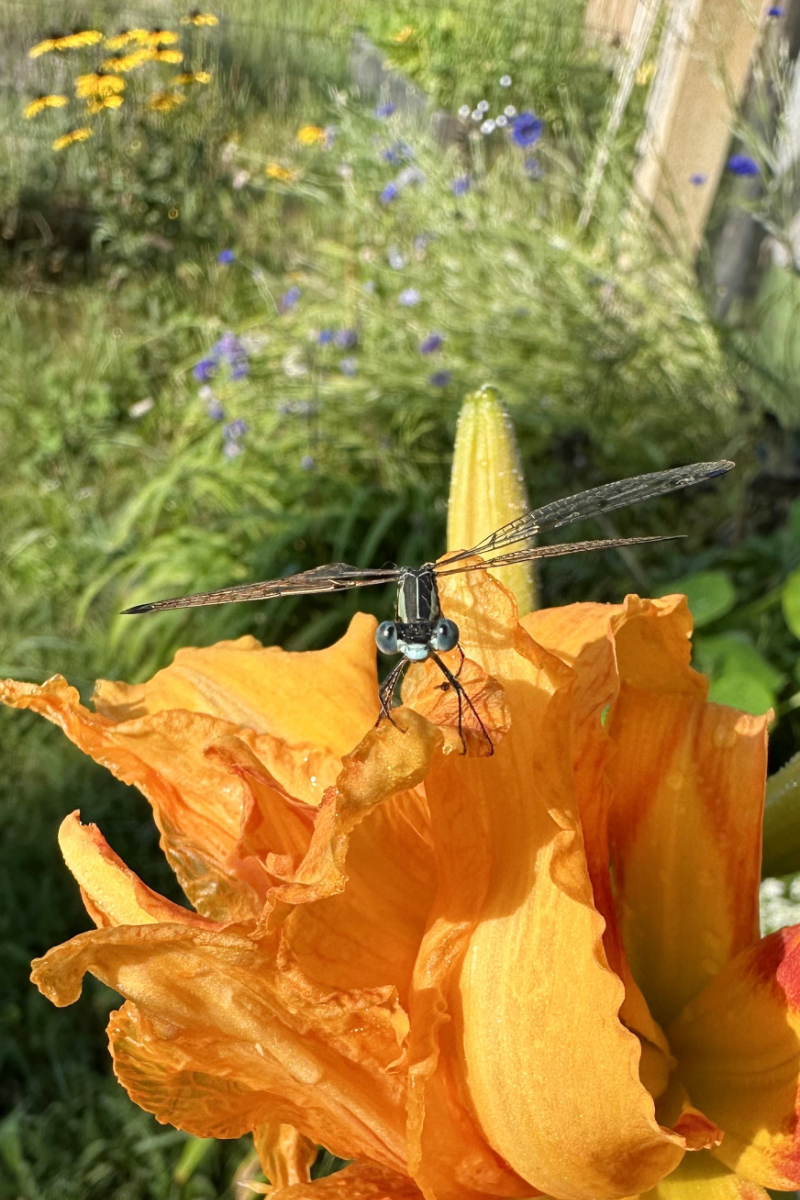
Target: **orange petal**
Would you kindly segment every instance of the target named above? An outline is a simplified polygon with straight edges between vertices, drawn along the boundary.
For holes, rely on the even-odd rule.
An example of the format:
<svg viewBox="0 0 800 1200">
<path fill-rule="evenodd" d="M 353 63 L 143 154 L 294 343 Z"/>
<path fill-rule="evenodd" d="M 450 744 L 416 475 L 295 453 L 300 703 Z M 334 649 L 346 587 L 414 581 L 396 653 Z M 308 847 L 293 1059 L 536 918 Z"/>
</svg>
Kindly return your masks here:
<svg viewBox="0 0 800 1200">
<path fill-rule="evenodd" d="M 254 1130 L 254 1144 L 263 1172 L 274 1189 L 288 1188 L 296 1184 L 302 1185 L 310 1182 L 310 1169 L 317 1156 L 317 1146 L 309 1139 L 304 1137 L 292 1126 L 272 1120 Z"/>
<path fill-rule="evenodd" d="M 769 1200 L 768 1194 L 763 1188 L 732 1172 L 705 1152 L 685 1156 L 675 1171 L 639 1200 Z"/>
<path fill-rule="evenodd" d="M 784 1190 L 800 1188 L 800 943 L 800 925 L 770 935 L 737 956 L 683 1011 L 667 1032 L 677 1058 L 680 1076 L 695 1102 L 726 1132 L 715 1155 L 730 1168 L 766 1187 Z"/>
<path fill-rule="evenodd" d="M 32 978 L 43 993 L 61 1007 L 80 995 L 82 976 L 88 970 L 133 1003 L 112 1018 L 110 1029 L 116 1074 L 138 1104 L 165 1120 L 200 1136 L 234 1136 L 272 1120 L 283 1122 L 342 1156 L 357 1154 L 401 1171 L 405 1168 L 405 1081 L 390 1069 L 401 1055 L 404 1018 L 392 987 L 351 993 L 318 988 L 279 956 L 277 939 L 255 943 L 242 933 L 163 924 L 100 929 L 83 934 L 34 961 Z"/>
<path fill-rule="evenodd" d="M 573 789 L 570 731 L 572 671 L 540 648 L 519 627 L 509 594 L 483 573 L 442 580 L 442 610 L 459 624 L 465 652 L 502 685 L 511 715 L 510 730 L 490 759 L 468 760 L 457 754 L 435 760 L 426 784 L 440 884 L 417 965 L 411 1005 L 410 1166 L 424 1193 L 451 1200 L 485 1195 L 530 1196 L 532 1187 L 569 1200 L 626 1196 L 651 1187 L 676 1166 L 683 1153 L 682 1141 L 657 1126 L 652 1099 L 638 1080 L 639 1042 L 617 1020 L 623 986 L 607 966 L 602 945 L 603 922 L 594 906 Z"/>
<path fill-rule="evenodd" d="M 263 647 L 255 638 L 246 637 L 205 648 L 179 649 L 172 664 L 141 685 L 99 681 L 93 698 L 96 710 L 118 722 L 175 708 L 208 714 L 259 733 L 267 733 L 289 743 L 304 742 L 327 749 L 339 758 L 352 749 L 374 723 L 379 711 L 373 617 L 361 613 L 355 615 L 344 637 L 325 650 L 293 653 L 274 647 Z"/>
<path fill-rule="evenodd" d="M 611 857 L 619 918 L 628 961 L 656 1019 L 664 1025 L 739 951 L 758 937 L 758 889 L 760 877 L 760 841 L 766 768 L 766 719 L 705 702 L 707 682 L 689 667 L 691 618 L 684 597 L 671 597 L 655 603 L 628 596 L 623 613 L 611 620 L 621 689 L 606 723 L 614 750 L 608 774 L 613 796 L 609 817 Z"/>
<path fill-rule="evenodd" d="M 409 1177 L 397 1174 L 375 1164 L 354 1163 L 334 1174 L 317 1180 L 312 1183 L 303 1183 L 268 1193 L 271 1200 L 423 1200 L 423 1194 Z"/>
</svg>

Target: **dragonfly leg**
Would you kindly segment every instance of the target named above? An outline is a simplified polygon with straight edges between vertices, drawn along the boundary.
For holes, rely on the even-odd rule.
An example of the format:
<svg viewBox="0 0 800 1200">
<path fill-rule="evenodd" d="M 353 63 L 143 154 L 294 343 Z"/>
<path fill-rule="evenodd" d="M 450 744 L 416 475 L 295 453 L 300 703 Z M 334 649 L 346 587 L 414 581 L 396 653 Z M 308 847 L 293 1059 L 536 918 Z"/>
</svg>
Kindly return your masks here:
<svg viewBox="0 0 800 1200">
<path fill-rule="evenodd" d="M 384 717 L 389 720 L 396 728 L 400 728 L 390 715 L 396 690 L 405 669 L 409 664 L 407 659 L 403 656 L 379 687 L 379 698 L 381 706 L 381 712 L 376 722 L 376 727 Z"/>
<path fill-rule="evenodd" d="M 458 679 L 461 673 L 465 659 L 465 654 L 460 644 L 458 644 L 456 648 L 459 652 L 461 657 L 458 668 L 455 673 L 455 678 Z M 449 689 L 450 685 L 446 680 L 443 684 L 438 685 L 441 690 L 446 691 Z"/>
<path fill-rule="evenodd" d="M 450 671 L 436 652 L 430 649 L 431 656 L 445 676 L 448 682 L 456 692 L 459 706 L 458 715 L 459 734 L 462 744 L 462 751 L 466 755 L 466 743 L 464 737 L 462 723 L 462 702 L 465 701 L 473 714 L 489 746 L 490 756 L 494 753 L 493 743 L 476 709 L 464 687 L 459 682 L 457 676 Z"/>
</svg>

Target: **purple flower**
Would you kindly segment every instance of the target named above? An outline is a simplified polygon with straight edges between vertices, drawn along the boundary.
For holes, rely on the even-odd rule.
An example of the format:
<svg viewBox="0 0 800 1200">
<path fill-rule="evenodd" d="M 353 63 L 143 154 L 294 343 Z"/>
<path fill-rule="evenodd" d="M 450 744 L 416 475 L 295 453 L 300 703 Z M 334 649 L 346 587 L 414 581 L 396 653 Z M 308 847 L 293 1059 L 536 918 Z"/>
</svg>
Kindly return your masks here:
<svg viewBox="0 0 800 1200">
<path fill-rule="evenodd" d="M 351 377 L 356 375 L 358 367 L 358 360 L 354 357 L 346 357 L 340 361 L 340 369 L 343 374 Z"/>
<path fill-rule="evenodd" d="M 217 263 L 224 265 L 229 265 L 235 261 L 235 252 L 231 249 L 224 249 L 217 255 Z"/>
<path fill-rule="evenodd" d="M 305 455 L 301 458 L 300 463 L 301 469 L 308 471 L 313 470 L 315 466 L 315 459 L 310 455 Z"/>
<path fill-rule="evenodd" d="M 438 387 L 445 387 L 452 381 L 452 372 L 448 370 L 442 370 L 432 374 L 429 378 L 429 384 Z"/>
<path fill-rule="evenodd" d="M 227 440 L 237 440 L 243 437 L 247 433 L 248 429 L 247 423 L 241 418 L 237 418 L 223 427 L 223 437 Z"/>
<path fill-rule="evenodd" d="M 279 301 L 278 307 L 280 312 L 284 313 L 294 307 L 298 302 L 301 297 L 301 290 L 298 286 L 294 285 L 283 295 Z"/>
<path fill-rule="evenodd" d="M 543 178 L 544 174 L 544 170 L 535 156 L 529 156 L 524 163 L 524 167 L 527 177 L 533 181 L 537 181 Z"/>
<path fill-rule="evenodd" d="M 414 158 L 414 153 L 413 148 L 403 141 L 399 141 L 394 143 L 391 147 L 386 148 L 382 153 L 383 160 L 393 165 L 398 165 L 402 162 Z"/>
<path fill-rule="evenodd" d="M 689 178 L 689 182 L 694 186 L 703 186 L 707 181 L 707 174 L 699 172 L 697 173 L 693 173 Z"/>
<path fill-rule="evenodd" d="M 423 354 L 430 354 L 440 349 L 443 344 L 444 340 L 443 336 L 437 333 L 430 333 L 419 345 L 419 351 Z"/>
<path fill-rule="evenodd" d="M 379 118 L 386 118 L 390 116 L 395 112 L 396 108 L 395 104 L 391 102 L 387 102 L 376 107 L 374 111 L 374 115 Z"/>
<path fill-rule="evenodd" d="M 534 144 L 541 137 L 543 130 L 543 121 L 532 112 L 526 111 L 516 116 L 512 121 L 511 134 L 512 139 L 519 147 L 526 148 Z"/>
<path fill-rule="evenodd" d="M 772 6 L 768 9 L 767 14 L 770 17 L 778 18 L 784 16 L 784 10 L 781 6 Z"/>
<path fill-rule="evenodd" d="M 244 448 L 238 441 L 232 440 L 226 440 L 223 444 L 223 453 L 226 458 L 231 460 L 239 456 L 244 452 Z"/>
<path fill-rule="evenodd" d="M 246 357 L 246 353 L 242 344 L 233 332 L 227 330 L 216 344 L 212 352 L 215 356 L 219 356 L 233 363 L 242 357 Z"/>
<path fill-rule="evenodd" d="M 461 195 L 467 193 L 471 187 L 471 178 L 469 174 L 466 174 L 454 180 L 451 185 L 451 190 L 455 196 Z"/>
<path fill-rule="evenodd" d="M 319 345 L 323 345 L 330 344 L 334 339 L 335 335 L 333 329 L 325 329 L 319 332 L 317 340 Z"/>
<path fill-rule="evenodd" d="M 250 366 L 246 359 L 245 360 L 239 361 L 232 365 L 231 374 L 231 378 L 233 381 L 237 381 L 247 377 L 250 372 Z"/>
<path fill-rule="evenodd" d="M 379 196 L 380 204 L 387 205 L 399 196 L 399 189 L 394 182 L 389 182 L 382 191 Z"/>
<path fill-rule="evenodd" d="M 398 302 L 401 306 L 408 307 L 412 307 L 419 303 L 421 299 L 420 293 L 414 288 L 409 287 L 400 292 L 398 296 Z"/>
<path fill-rule="evenodd" d="M 760 174 L 760 169 L 758 164 L 753 158 L 743 154 L 735 154 L 730 157 L 727 163 L 728 170 L 739 176 L 752 177 Z"/>
<path fill-rule="evenodd" d="M 352 329 L 341 329 L 335 335 L 334 340 L 337 347 L 344 349 L 349 349 L 355 346 L 358 341 L 358 335 L 356 330 Z"/>
<path fill-rule="evenodd" d="M 206 411 L 209 418 L 215 421 L 220 421 L 224 419 L 224 410 L 219 400 L 215 396 L 206 402 Z"/>
<path fill-rule="evenodd" d="M 218 364 L 215 358 L 209 357 L 200 360 L 194 367 L 192 372 L 195 379 L 202 383 L 207 382 L 216 372 Z"/>
</svg>

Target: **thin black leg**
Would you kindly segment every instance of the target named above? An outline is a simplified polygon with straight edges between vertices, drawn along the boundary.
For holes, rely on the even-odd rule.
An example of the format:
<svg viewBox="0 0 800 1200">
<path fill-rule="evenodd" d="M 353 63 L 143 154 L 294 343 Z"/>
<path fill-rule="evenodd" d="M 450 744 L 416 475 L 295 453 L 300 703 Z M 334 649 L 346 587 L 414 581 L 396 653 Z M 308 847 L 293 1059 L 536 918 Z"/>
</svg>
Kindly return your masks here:
<svg viewBox="0 0 800 1200">
<path fill-rule="evenodd" d="M 403 657 L 384 680 L 379 689 L 379 696 L 381 707 L 381 712 L 376 722 L 376 727 L 385 716 L 396 728 L 400 728 L 390 715 L 395 692 L 405 669 L 409 664 L 407 659 Z"/>
<path fill-rule="evenodd" d="M 479 715 L 468 694 L 457 678 L 448 668 L 436 652 L 432 648 L 429 653 L 458 695 L 459 708 L 458 712 L 459 734 L 462 744 L 463 753 L 466 754 L 466 744 L 463 733 L 462 722 L 462 697 L 466 702 L 476 719 L 489 746 L 490 755 L 494 753 L 493 743 Z"/>
</svg>

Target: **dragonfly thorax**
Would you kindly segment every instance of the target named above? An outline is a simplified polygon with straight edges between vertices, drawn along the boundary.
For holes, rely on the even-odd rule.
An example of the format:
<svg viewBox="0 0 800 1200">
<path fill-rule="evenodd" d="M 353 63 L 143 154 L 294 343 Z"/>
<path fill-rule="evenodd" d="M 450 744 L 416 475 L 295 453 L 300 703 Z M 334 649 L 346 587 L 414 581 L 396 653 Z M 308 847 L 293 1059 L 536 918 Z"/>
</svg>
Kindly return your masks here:
<svg viewBox="0 0 800 1200">
<path fill-rule="evenodd" d="M 381 651 L 388 654 L 399 653 L 410 661 L 425 661 L 431 652 L 451 650 L 458 644 L 459 631 L 455 623 L 441 615 L 436 579 L 432 566 L 426 566 L 419 569 L 403 568 L 399 579 L 395 621 L 382 622 L 376 631 L 376 643 Z"/>
</svg>

